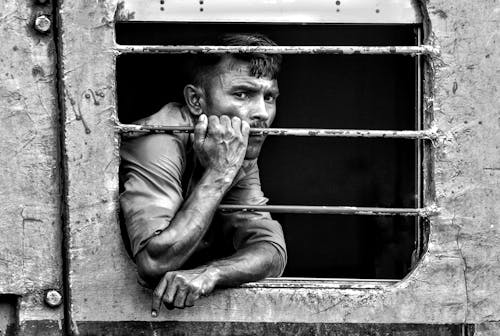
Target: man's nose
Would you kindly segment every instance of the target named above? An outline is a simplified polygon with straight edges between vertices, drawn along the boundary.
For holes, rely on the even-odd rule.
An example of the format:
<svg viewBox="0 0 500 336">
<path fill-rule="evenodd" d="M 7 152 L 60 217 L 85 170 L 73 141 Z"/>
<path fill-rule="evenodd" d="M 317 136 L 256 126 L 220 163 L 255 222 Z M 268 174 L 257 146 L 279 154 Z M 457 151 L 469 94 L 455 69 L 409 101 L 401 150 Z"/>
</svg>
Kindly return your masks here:
<svg viewBox="0 0 500 336">
<path fill-rule="evenodd" d="M 256 101 L 250 112 L 249 118 L 253 121 L 259 121 L 264 122 L 268 121 L 269 117 L 269 113 L 267 110 L 266 104 L 263 98 L 261 98 Z"/>
</svg>

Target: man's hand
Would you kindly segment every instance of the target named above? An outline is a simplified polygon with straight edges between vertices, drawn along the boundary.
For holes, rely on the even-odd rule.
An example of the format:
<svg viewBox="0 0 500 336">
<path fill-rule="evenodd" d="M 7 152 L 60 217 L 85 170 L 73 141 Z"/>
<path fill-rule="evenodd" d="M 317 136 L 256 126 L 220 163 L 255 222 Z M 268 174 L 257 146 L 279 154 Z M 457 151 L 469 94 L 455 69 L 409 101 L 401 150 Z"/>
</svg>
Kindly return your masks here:
<svg viewBox="0 0 500 336">
<path fill-rule="evenodd" d="M 214 289 L 216 282 L 216 276 L 215 272 L 209 268 L 184 270 L 167 272 L 162 278 L 153 292 L 152 307 L 152 316 L 156 318 L 163 302 L 168 308 L 183 308 L 193 306 L 195 301 L 201 296 L 208 295 Z"/>
<path fill-rule="evenodd" d="M 232 180 L 236 175 L 242 165 L 246 152 L 248 141 L 250 127 L 247 121 L 243 121 L 237 117 L 230 118 L 225 115 L 219 117 L 215 116 L 206 117 L 206 115 L 201 115 L 195 127 L 194 138 L 194 149 L 201 164 L 208 170 L 213 170 Z"/>
</svg>

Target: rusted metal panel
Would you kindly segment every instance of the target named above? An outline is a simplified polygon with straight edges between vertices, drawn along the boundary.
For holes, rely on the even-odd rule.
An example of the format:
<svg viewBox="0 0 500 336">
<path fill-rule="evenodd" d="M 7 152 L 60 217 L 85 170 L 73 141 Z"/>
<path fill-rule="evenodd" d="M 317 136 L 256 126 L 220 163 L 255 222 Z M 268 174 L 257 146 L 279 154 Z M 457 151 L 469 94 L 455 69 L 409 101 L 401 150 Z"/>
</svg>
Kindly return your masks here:
<svg viewBox="0 0 500 336">
<path fill-rule="evenodd" d="M 62 287 L 62 275 L 59 167 L 58 154 L 59 139 L 58 134 L 59 129 L 56 87 L 56 58 L 53 36 L 50 29 L 42 34 L 35 31 L 34 22 L 43 12 L 50 17 L 52 6 L 36 5 L 33 1 L 5 0 L 0 3 L 0 30 L 2 34 L 2 45 L 0 49 L 0 132 L 2 136 L 0 143 L 0 164 L 2 171 L 0 175 L 0 294 L 15 294 L 20 296 L 19 321 L 43 319 L 59 320 L 63 314 L 61 309 L 48 309 L 43 303 L 43 295 L 46 288 Z"/>
<path fill-rule="evenodd" d="M 128 0 L 120 2 L 120 11 L 116 18 L 126 21 L 166 21 L 189 22 L 261 22 L 284 23 L 290 22 L 313 23 L 377 23 L 410 24 L 422 22 L 415 1 L 411 0 L 396 0 L 388 1 L 366 0 L 333 1 L 327 0 L 312 0 L 307 1 L 301 0 L 275 0 L 235 1 L 227 0 L 195 1 L 191 2 L 180 0 L 152 1 L 145 3 L 140 0 Z"/>
<path fill-rule="evenodd" d="M 424 180 L 432 184 L 435 180 L 438 205 L 446 211 L 430 219 L 430 233 L 427 252 L 416 268 L 405 279 L 395 284 L 390 283 L 373 288 L 315 287 L 295 288 L 277 288 L 253 286 L 216 291 L 212 296 L 200 300 L 195 307 L 183 310 L 162 311 L 159 319 L 153 320 L 150 315 L 151 292 L 137 285 L 134 268 L 123 247 L 116 213 L 118 205 L 118 150 L 119 140 L 114 128 L 116 118 L 113 19 L 119 6 L 117 1 L 103 0 L 95 2 L 67 0 L 61 3 L 63 80 L 66 89 L 64 97 L 64 139 L 67 183 L 69 289 L 71 304 L 69 310 L 73 331 L 86 330 L 92 321 L 209 321 L 218 322 L 393 323 L 454 324 L 499 319 L 498 280 L 499 272 L 498 257 L 498 216 L 499 186 L 497 145 L 499 134 L 495 105 L 497 95 L 494 69 L 498 68 L 498 47 L 488 41 L 494 37 L 481 32 L 498 30 L 498 19 L 476 21 L 493 13 L 497 5 L 492 2 L 479 4 L 445 1 L 430 1 L 431 21 L 435 22 L 433 42 L 445 51 L 441 59 L 427 60 L 436 70 L 436 79 L 430 71 L 426 73 L 427 110 L 423 117 L 436 113 L 435 125 L 444 131 L 451 129 L 456 137 L 445 137 L 425 154 L 435 158 L 436 180 L 433 176 L 432 159 Z M 455 12 L 452 24 L 446 22 L 440 10 L 446 12 L 451 9 Z M 434 185 L 426 189 L 426 206 L 432 203 Z M 472 49 L 482 51 L 481 56 L 468 56 Z M 434 99 L 437 109 L 433 113 L 430 102 Z M 474 28 L 460 22 L 475 22 Z M 454 77 L 459 85 L 453 90 Z M 478 94 L 482 100 L 470 99 Z"/>
</svg>

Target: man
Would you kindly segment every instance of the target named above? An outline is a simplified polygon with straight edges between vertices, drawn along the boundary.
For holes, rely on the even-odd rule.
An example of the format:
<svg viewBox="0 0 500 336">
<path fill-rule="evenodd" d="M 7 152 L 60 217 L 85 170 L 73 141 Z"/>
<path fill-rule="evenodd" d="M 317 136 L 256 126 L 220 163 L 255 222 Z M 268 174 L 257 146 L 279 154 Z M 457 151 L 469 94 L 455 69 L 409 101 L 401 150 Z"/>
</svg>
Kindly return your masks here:
<svg viewBox="0 0 500 336">
<path fill-rule="evenodd" d="M 133 254 L 141 280 L 149 286 L 156 286 L 153 294 L 152 315 L 156 317 L 163 301 L 167 307 L 183 308 L 192 305 L 200 296 L 209 294 L 215 287 L 236 286 L 240 284 L 282 274 L 287 257 L 281 226 L 266 213 L 240 211 L 227 213 L 216 212 L 219 204 L 265 205 L 267 201 L 261 190 L 257 161 L 265 136 L 249 136 L 249 127 L 269 127 L 275 116 L 277 98 L 279 94 L 276 77 L 281 63 L 281 55 L 248 54 L 199 56 L 191 67 L 192 73 L 189 84 L 184 87 L 185 106 L 171 102 L 155 114 L 138 122 L 144 124 L 195 126 L 194 135 L 155 134 L 124 141 L 121 151 L 124 189 L 120 200 Z M 259 35 L 232 34 L 222 37 L 220 45 L 266 46 L 276 45 L 266 37 Z"/>
</svg>

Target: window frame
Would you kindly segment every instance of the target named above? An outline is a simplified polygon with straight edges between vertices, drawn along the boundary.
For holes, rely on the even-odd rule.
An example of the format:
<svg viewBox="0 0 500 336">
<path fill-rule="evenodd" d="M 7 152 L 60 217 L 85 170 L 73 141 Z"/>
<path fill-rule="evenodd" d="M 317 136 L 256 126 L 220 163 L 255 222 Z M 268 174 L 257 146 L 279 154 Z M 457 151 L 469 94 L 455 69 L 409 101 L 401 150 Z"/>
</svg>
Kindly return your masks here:
<svg viewBox="0 0 500 336">
<path fill-rule="evenodd" d="M 380 47 L 348 46 L 290 46 L 268 47 L 235 47 L 213 46 L 177 45 L 124 45 L 116 44 L 115 49 L 121 54 L 152 54 L 159 53 L 163 54 L 204 53 L 233 53 L 241 51 L 266 50 L 272 53 L 297 54 L 362 54 L 369 55 L 374 54 L 381 55 L 388 54 L 410 55 L 416 59 L 415 72 L 416 87 L 415 98 L 415 119 L 416 131 L 345 130 L 303 129 L 299 128 L 285 129 L 255 129 L 255 133 L 264 133 L 276 136 L 329 136 L 340 137 L 387 138 L 416 139 L 415 150 L 416 163 L 415 186 L 417 201 L 416 209 L 363 207 L 349 206 L 299 206 L 277 205 L 253 207 L 244 205 L 228 206 L 222 204 L 218 209 L 224 211 L 238 210 L 249 211 L 263 211 L 283 213 L 318 213 L 368 215 L 393 215 L 416 216 L 415 230 L 416 262 L 424 254 L 425 248 L 422 243 L 422 219 L 435 214 L 436 209 L 432 206 L 423 208 L 424 201 L 422 197 L 422 183 L 423 167 L 428 165 L 423 161 L 428 159 L 422 155 L 422 149 L 430 139 L 432 141 L 437 137 L 433 129 L 422 127 L 422 80 L 421 57 L 431 55 L 436 51 L 430 46 L 422 45 L 421 40 L 422 26 L 415 26 L 416 46 Z M 374 288 L 384 285 L 398 283 L 399 279 L 364 279 L 289 277 L 265 279 L 257 283 L 248 283 L 244 286 L 260 288 L 293 287 L 300 283 L 304 286 L 337 288 L 339 280 L 342 287 L 346 287 L 346 283 L 352 283 L 353 288 L 364 286 L 368 283 L 374 284 Z M 122 136 L 155 133 L 189 133 L 193 132 L 193 127 L 180 127 L 164 125 L 145 125 L 121 124 L 116 117 L 115 121 L 116 129 Z M 307 278 L 312 284 L 305 284 Z"/>
<path fill-rule="evenodd" d="M 63 2 L 58 14 L 61 26 L 59 50 L 62 94 L 61 101 L 63 112 L 63 164 L 65 173 L 66 251 L 67 300 L 72 303 L 68 309 L 69 324 L 76 328 L 78 322 L 102 320 L 104 310 L 106 320 L 120 321 L 127 320 L 151 321 L 149 314 L 150 292 L 140 287 L 136 282 L 133 265 L 124 252 L 117 229 L 119 140 L 115 127 L 116 101 L 114 28 L 111 23 L 117 8 L 104 1 L 94 5 L 78 0 L 70 4 Z M 436 240 L 442 238 L 439 231 L 430 232 L 429 243 L 433 247 L 423 257 L 416 269 L 400 282 L 381 288 L 368 288 L 361 290 L 349 287 L 329 288 L 249 288 L 243 287 L 218 291 L 212 296 L 201 300 L 199 306 L 191 310 L 170 312 L 161 315 L 162 320 L 185 321 L 283 322 L 328 323 L 343 322 L 366 323 L 373 321 L 380 323 L 463 323 L 464 274 L 461 260 L 442 257 L 443 249 Z M 434 201 L 433 149 L 430 145 L 423 149 L 430 159 L 423 170 L 425 202 Z M 424 125 L 429 126 L 432 119 L 432 76 L 424 86 Z M 425 77 L 430 74 L 431 58 L 425 58 Z M 88 90 L 95 91 L 97 98 L 87 97 Z M 438 225 L 431 216 L 429 226 Z M 89 280 L 89 274 L 96 275 Z"/>
</svg>

